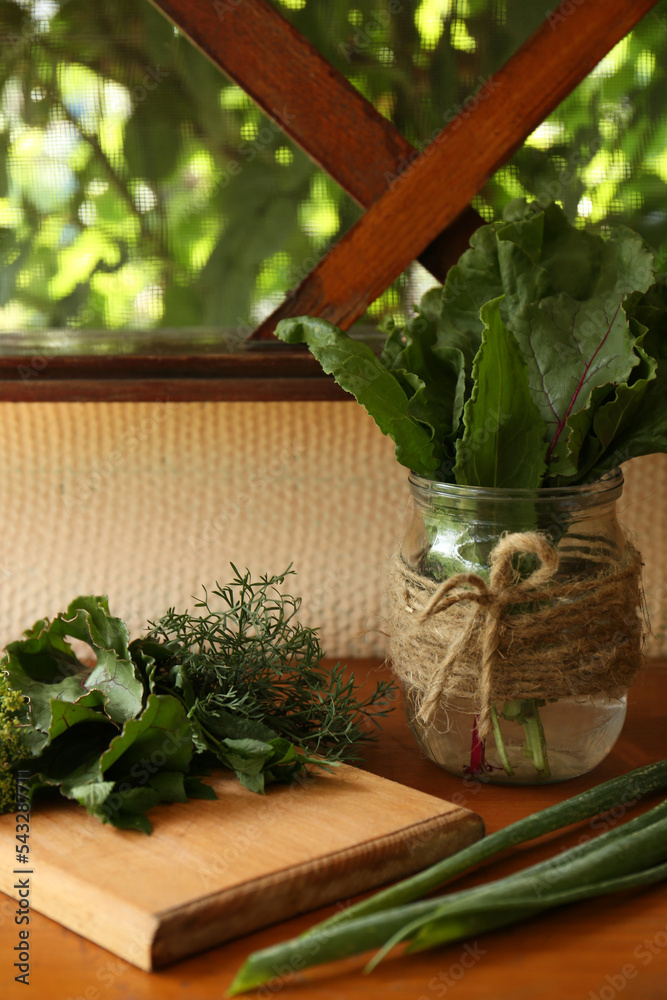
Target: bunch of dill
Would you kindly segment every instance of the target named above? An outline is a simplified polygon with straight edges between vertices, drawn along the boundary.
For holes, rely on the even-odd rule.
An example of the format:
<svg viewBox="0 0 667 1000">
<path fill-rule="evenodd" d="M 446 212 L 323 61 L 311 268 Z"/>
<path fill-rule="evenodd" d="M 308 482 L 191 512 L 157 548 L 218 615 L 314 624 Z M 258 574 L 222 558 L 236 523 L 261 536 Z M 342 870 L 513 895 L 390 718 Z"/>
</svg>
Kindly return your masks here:
<svg viewBox="0 0 667 1000">
<path fill-rule="evenodd" d="M 235 576 L 230 585 L 217 587 L 195 604 L 195 614 L 171 610 L 150 625 L 147 637 L 130 644 L 135 662 L 146 657 L 148 681 L 153 690 L 178 696 L 187 709 L 196 749 L 235 769 L 243 783 L 260 791 L 265 780 L 289 780 L 308 763 L 354 760 L 358 744 L 375 736 L 380 720 L 389 710 L 395 687 L 383 680 L 365 697 L 342 665 L 324 668 L 317 630 L 300 624 L 296 618 L 301 601 L 277 589 L 294 570 L 253 581 L 249 570 L 242 575 L 232 563 Z"/>
</svg>

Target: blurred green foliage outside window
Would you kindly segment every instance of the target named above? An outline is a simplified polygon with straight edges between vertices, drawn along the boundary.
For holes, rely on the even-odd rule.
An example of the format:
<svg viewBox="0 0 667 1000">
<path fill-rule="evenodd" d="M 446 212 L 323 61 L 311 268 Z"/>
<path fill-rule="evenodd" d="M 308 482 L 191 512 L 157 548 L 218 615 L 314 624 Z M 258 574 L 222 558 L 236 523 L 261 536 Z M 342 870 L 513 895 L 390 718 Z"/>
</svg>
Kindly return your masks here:
<svg viewBox="0 0 667 1000">
<path fill-rule="evenodd" d="M 145 0 L 3 0 L 0 11 L 0 334 L 60 328 L 125 330 L 171 328 L 249 333 L 360 216 L 362 211 L 265 116 Z M 556 198 L 578 224 L 629 224 L 657 247 L 667 238 L 667 97 L 666 76 L 667 0 L 662 0 L 629 37 L 623 40 L 491 180 L 474 204 L 486 220 L 498 217 L 507 201 L 517 196 Z M 330 0 L 274 0 L 277 7 L 415 146 L 422 147 L 541 23 L 547 12 L 532 0 Z M 406 312 L 434 280 L 416 263 L 369 309 L 368 320 Z M 291 109 L 278 108 L 286 121 Z"/>
</svg>

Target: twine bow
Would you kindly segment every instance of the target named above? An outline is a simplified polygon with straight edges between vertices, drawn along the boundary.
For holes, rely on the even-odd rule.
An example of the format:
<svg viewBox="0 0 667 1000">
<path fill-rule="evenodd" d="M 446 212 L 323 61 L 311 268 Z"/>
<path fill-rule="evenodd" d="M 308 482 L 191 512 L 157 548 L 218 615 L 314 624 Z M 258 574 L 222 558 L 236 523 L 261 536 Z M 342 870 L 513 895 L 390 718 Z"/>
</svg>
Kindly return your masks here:
<svg viewBox="0 0 667 1000">
<path fill-rule="evenodd" d="M 482 634 L 482 657 L 479 685 L 480 710 L 478 724 L 479 737 L 483 739 L 490 729 L 490 709 L 494 668 L 498 655 L 502 612 L 505 607 L 516 604 L 529 597 L 536 599 L 540 590 L 552 579 L 558 568 L 558 554 L 545 538 L 536 532 L 508 534 L 495 545 L 490 558 L 490 586 L 479 575 L 472 573 L 460 573 L 446 580 L 437 588 L 416 618 L 416 625 L 422 625 L 454 604 L 465 601 L 474 603 L 476 607 L 465 628 L 461 630 L 451 644 L 445 657 L 438 665 L 437 672 L 420 706 L 419 713 L 425 723 L 429 724 L 434 720 L 451 666 L 468 643 L 477 623 L 477 617 L 482 613 L 485 617 Z M 512 564 L 513 556 L 535 553 L 541 564 L 525 578 L 519 578 Z"/>
</svg>

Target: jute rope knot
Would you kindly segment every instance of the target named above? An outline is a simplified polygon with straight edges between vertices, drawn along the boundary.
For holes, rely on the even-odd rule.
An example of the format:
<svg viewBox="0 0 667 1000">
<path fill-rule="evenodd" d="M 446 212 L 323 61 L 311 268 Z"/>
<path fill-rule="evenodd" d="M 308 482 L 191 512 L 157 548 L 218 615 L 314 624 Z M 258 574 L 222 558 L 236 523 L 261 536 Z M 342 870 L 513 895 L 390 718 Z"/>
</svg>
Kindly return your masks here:
<svg viewBox="0 0 667 1000">
<path fill-rule="evenodd" d="M 480 734 L 489 725 L 486 717 L 491 699 L 491 679 L 493 663 L 499 647 L 502 609 L 532 595 L 546 584 L 557 571 L 559 559 L 555 551 L 536 531 L 504 536 L 493 549 L 490 559 L 490 587 L 480 575 L 470 573 L 458 574 L 440 584 L 416 619 L 421 626 L 431 617 L 462 601 L 472 601 L 475 606 L 475 611 L 441 663 L 438 678 L 422 703 L 420 714 L 426 723 L 433 721 L 442 692 L 441 679 L 477 625 L 477 615 L 484 614 L 481 669 L 479 681 L 479 691 L 482 709 L 479 725 Z M 537 554 L 541 565 L 524 579 L 518 578 L 512 564 L 513 555 Z M 460 590 L 467 585 L 475 590 Z"/>
<path fill-rule="evenodd" d="M 621 563 L 603 559 L 600 567 L 586 544 L 564 549 L 568 557 L 587 561 L 589 573 L 557 580 L 560 556 L 545 537 L 534 531 L 503 536 L 491 552 L 489 584 L 476 573 L 460 573 L 439 584 L 411 570 L 399 556 L 395 563 L 390 594 L 389 650 L 394 672 L 416 692 L 416 714 L 426 725 L 433 724 L 441 704 L 450 696 L 472 698 L 477 706 L 479 734 L 483 738 L 491 728 L 490 707 L 494 698 L 504 701 L 519 698 L 557 698 L 575 695 L 618 694 L 631 682 L 640 664 L 642 638 L 640 556 L 629 541 Z M 515 568 L 514 556 L 535 555 L 539 565 L 523 579 Z"/>
</svg>

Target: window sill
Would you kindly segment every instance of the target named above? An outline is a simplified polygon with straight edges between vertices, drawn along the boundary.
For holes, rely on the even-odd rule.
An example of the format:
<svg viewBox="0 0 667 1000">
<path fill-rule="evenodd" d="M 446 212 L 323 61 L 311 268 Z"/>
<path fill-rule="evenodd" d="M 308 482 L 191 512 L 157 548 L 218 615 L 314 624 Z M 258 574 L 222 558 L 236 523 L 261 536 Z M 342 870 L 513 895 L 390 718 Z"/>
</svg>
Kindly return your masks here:
<svg viewBox="0 0 667 1000">
<path fill-rule="evenodd" d="M 342 401 L 351 399 L 320 366 L 303 346 L 264 341 L 244 343 L 237 347 L 222 343 L 219 337 L 207 339 L 203 336 L 185 339 L 180 331 L 176 334 L 130 336 L 122 340 L 105 334 L 59 334 L 2 338 L 0 342 L 0 401 L 14 402 L 93 401 L 239 401 L 321 400 Z"/>
</svg>

